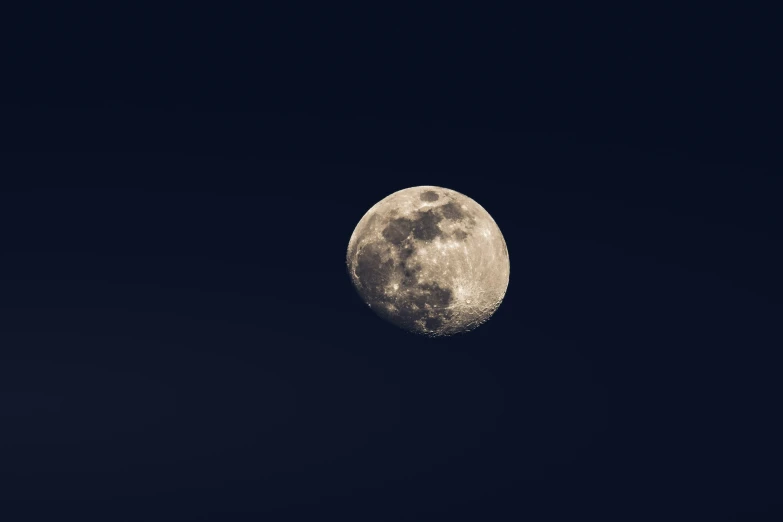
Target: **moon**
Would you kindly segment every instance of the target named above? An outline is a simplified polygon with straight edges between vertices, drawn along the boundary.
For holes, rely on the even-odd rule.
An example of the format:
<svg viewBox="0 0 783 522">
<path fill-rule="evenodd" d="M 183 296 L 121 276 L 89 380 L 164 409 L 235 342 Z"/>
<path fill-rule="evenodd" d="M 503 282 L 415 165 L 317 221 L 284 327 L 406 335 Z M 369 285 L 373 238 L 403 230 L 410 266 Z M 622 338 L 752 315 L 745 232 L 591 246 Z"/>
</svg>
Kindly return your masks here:
<svg viewBox="0 0 783 522">
<path fill-rule="evenodd" d="M 409 332 L 432 337 L 448 336 L 474 329 L 488 320 L 500 306 L 508 287 L 510 267 L 508 251 L 503 235 L 494 220 L 484 208 L 472 199 L 456 191 L 436 186 L 419 186 L 400 190 L 388 196 L 369 209 L 356 226 L 350 239 L 346 255 L 347 269 L 352 282 L 363 301 L 380 317 Z"/>
</svg>

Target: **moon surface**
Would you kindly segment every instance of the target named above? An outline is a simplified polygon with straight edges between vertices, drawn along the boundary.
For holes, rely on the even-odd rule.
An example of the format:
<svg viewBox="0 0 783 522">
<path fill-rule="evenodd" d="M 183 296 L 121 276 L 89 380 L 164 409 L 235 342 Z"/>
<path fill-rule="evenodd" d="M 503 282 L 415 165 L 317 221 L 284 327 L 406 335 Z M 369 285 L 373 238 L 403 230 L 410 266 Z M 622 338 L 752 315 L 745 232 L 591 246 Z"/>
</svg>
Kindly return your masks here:
<svg viewBox="0 0 783 522">
<path fill-rule="evenodd" d="M 395 192 L 374 205 L 361 219 L 350 238 L 346 256 L 347 269 L 354 286 L 365 303 L 380 317 L 410 332 L 435 337 L 451 335 L 472 330 L 488 320 L 500 305 L 508 287 L 510 264 L 506 243 L 498 226 L 486 210 L 472 199 L 456 191 L 434 186 L 418 186 Z"/>
</svg>

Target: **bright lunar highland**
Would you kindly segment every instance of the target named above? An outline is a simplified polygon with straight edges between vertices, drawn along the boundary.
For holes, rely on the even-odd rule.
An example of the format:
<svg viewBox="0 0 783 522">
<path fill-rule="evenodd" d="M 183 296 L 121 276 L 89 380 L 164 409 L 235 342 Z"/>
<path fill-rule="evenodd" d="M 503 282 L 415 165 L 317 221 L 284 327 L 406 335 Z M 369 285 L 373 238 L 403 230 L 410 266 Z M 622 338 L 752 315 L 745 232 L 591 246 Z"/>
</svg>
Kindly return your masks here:
<svg viewBox="0 0 783 522">
<path fill-rule="evenodd" d="M 505 241 L 496 223 L 485 209 L 469 197 L 449 189 L 433 186 L 419 186 L 398 191 L 378 202 L 361 218 L 350 239 L 346 256 L 347 268 L 352 281 L 362 299 L 379 316 L 408 331 L 433 337 L 450 335 L 471 330 L 488 320 L 500 305 L 508 287 L 510 264 Z"/>
</svg>

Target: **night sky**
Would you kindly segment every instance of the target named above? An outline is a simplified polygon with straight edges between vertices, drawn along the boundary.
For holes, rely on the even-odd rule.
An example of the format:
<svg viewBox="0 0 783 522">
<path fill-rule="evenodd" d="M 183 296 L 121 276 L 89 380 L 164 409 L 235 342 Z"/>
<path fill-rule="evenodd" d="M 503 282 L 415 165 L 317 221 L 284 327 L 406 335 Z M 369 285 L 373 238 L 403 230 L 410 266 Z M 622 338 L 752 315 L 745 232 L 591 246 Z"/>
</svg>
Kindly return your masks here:
<svg viewBox="0 0 783 522">
<path fill-rule="evenodd" d="M 289 13 L 242 9 L 208 11 L 186 4 L 146 10 L 110 6 L 78 12 L 62 7 L 6 16 L 0 109 L 0 512 L 2 521 L 373 521 L 779 520 L 782 515 L 781 355 L 783 183 L 773 41 L 766 13 L 621 11 L 435 11 L 304 9 Z M 371 206 L 392 192 L 415 185 L 440 185 L 466 194 L 487 209 L 503 232 L 512 264 L 506 300 L 490 321 L 471 333 L 444 339 L 417 338 L 378 319 L 356 293 L 345 270 L 345 250 L 354 227 Z"/>
</svg>

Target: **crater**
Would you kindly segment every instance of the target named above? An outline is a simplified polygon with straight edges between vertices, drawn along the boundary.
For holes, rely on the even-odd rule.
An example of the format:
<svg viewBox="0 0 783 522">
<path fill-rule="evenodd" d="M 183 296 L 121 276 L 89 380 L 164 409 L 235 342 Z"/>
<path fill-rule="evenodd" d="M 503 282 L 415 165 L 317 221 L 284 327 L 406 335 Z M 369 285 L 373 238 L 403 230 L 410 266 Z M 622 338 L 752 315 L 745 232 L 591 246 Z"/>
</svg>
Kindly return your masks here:
<svg viewBox="0 0 783 522">
<path fill-rule="evenodd" d="M 378 218 L 378 214 L 376 212 L 372 212 L 367 218 L 364 228 L 368 230 L 372 229 L 372 228 L 375 224 Z"/>
<path fill-rule="evenodd" d="M 456 230 L 454 233 L 454 237 L 459 241 L 465 241 L 466 239 L 469 235 L 468 233 L 462 230 Z"/>
<path fill-rule="evenodd" d="M 453 202 L 449 202 L 439 207 L 438 207 L 443 217 L 450 220 L 459 220 L 465 217 L 464 213 L 460 206 Z"/>
<path fill-rule="evenodd" d="M 425 327 L 429 330 L 435 330 L 439 328 L 444 324 L 442 319 L 438 317 L 428 317 L 425 321 Z"/>
<path fill-rule="evenodd" d="M 462 212 L 453 203 L 423 211 L 417 211 L 415 219 L 401 217 L 390 220 L 381 233 L 385 240 L 399 248 L 411 234 L 414 240 L 429 241 L 444 235 L 439 226 L 444 217 L 455 220 L 455 216 L 463 216 Z"/>
<path fill-rule="evenodd" d="M 415 251 L 411 237 L 399 247 L 391 247 L 383 242 L 370 243 L 362 248 L 358 255 L 355 273 L 359 281 L 360 290 L 368 304 L 388 320 L 407 330 L 421 333 L 439 330 L 453 315 L 449 307 L 454 301 L 453 293 L 450 289 L 441 287 L 435 282 L 420 283 L 418 277 L 423 269 L 419 263 L 413 263 L 410 258 Z M 396 288 L 394 292 L 387 291 L 392 287 Z"/>
<path fill-rule="evenodd" d="M 400 304 L 397 315 L 392 318 L 394 322 L 408 330 L 421 332 L 422 326 L 428 330 L 435 330 L 443 326 L 453 315 L 447 307 L 453 300 L 452 291 L 442 288 L 435 283 L 426 283 L 407 288 L 405 297 L 397 302 Z"/>
<path fill-rule="evenodd" d="M 439 196 L 436 192 L 432 191 L 426 191 L 420 194 L 420 198 L 422 201 L 429 202 L 433 202 L 438 200 Z"/>
<path fill-rule="evenodd" d="M 413 268 L 405 266 L 403 263 L 399 268 L 402 273 L 400 282 L 403 287 L 410 288 L 414 286 L 418 282 L 415 275 L 417 271 Z"/>
<path fill-rule="evenodd" d="M 402 246 L 399 251 L 399 255 L 400 259 L 403 263 L 409 259 L 414 253 L 415 249 L 410 241 L 406 241 Z"/>
<path fill-rule="evenodd" d="M 394 267 L 394 263 L 392 259 L 384 259 L 380 248 L 375 244 L 370 244 L 360 251 L 357 259 L 355 273 L 367 295 L 373 298 L 377 298 L 382 294 L 382 290 L 390 281 Z"/>
<path fill-rule="evenodd" d="M 399 245 L 409 236 L 414 225 L 414 222 L 406 218 L 397 218 L 391 220 L 387 226 L 383 229 L 382 234 L 385 239 L 390 243 L 394 245 Z"/>
<path fill-rule="evenodd" d="M 425 283 L 418 286 L 424 293 L 426 297 L 426 302 L 432 306 L 439 307 L 447 307 L 453 300 L 453 294 L 450 289 L 441 287 L 436 283 L 429 284 Z"/>
<path fill-rule="evenodd" d="M 438 223 L 442 220 L 441 216 L 430 210 L 423 212 L 419 212 L 419 218 L 416 220 L 412 230 L 413 236 L 417 239 L 425 241 L 429 241 L 443 234 L 438 225 Z"/>
</svg>

